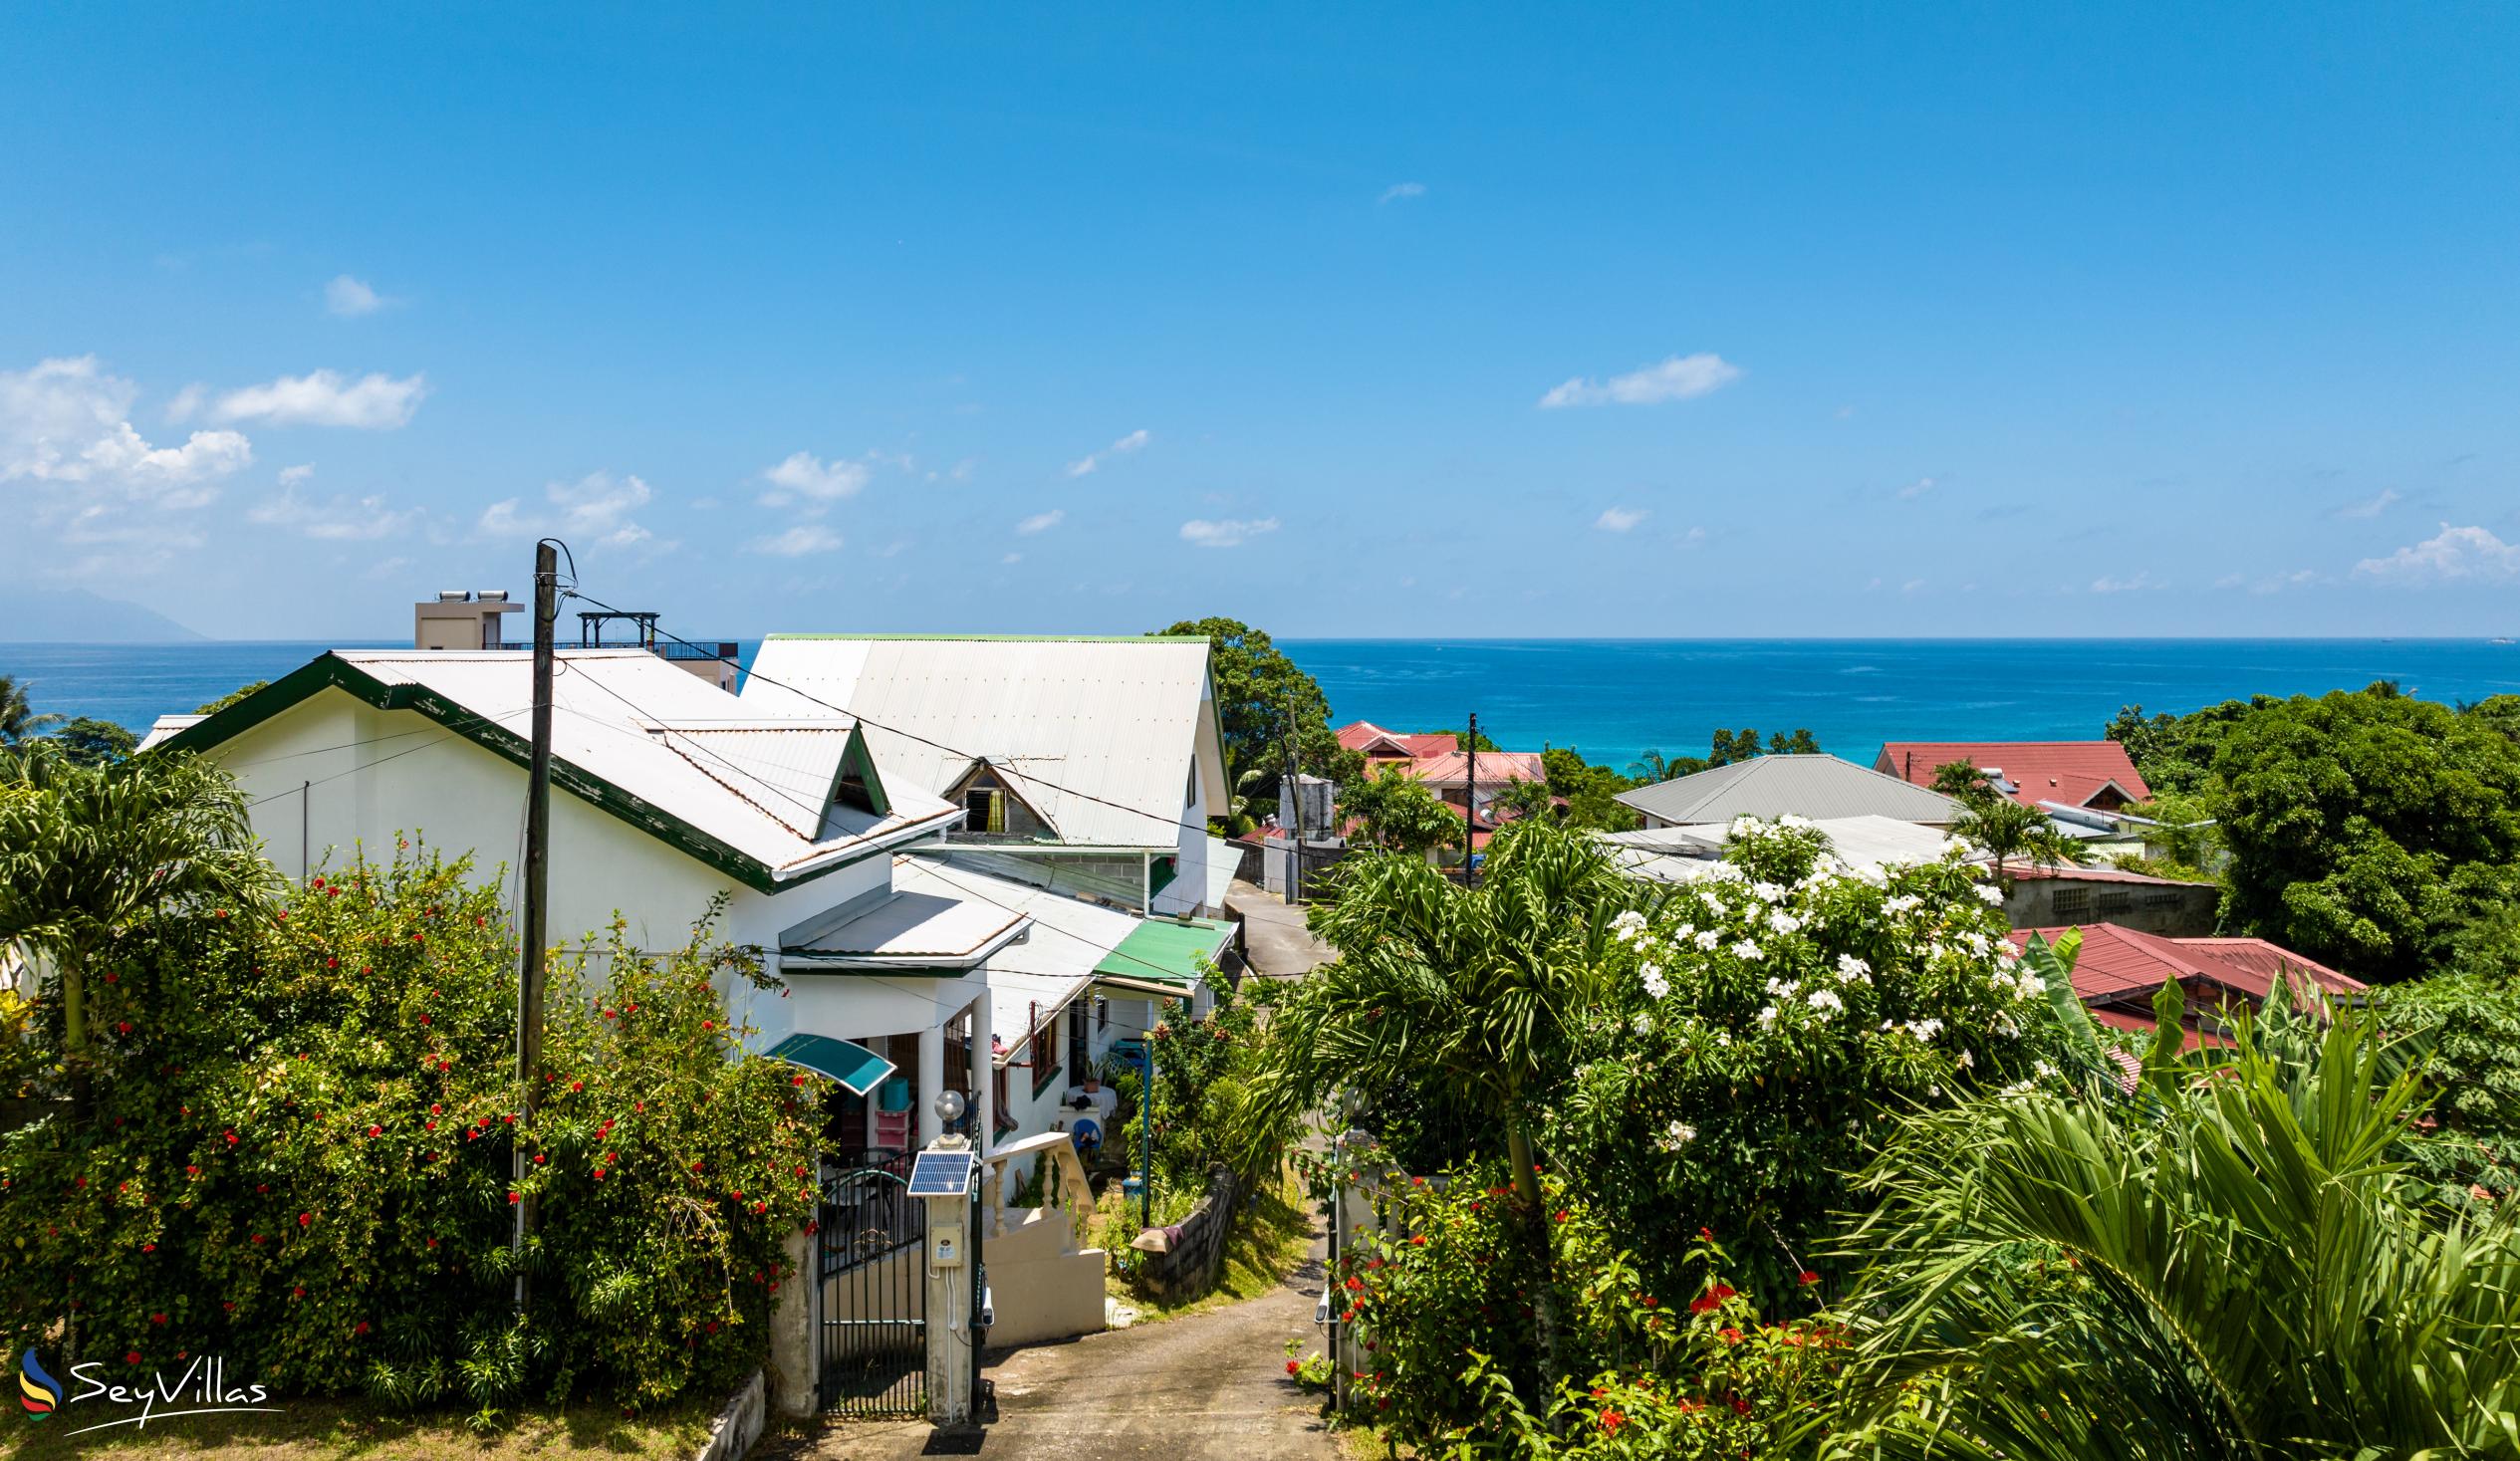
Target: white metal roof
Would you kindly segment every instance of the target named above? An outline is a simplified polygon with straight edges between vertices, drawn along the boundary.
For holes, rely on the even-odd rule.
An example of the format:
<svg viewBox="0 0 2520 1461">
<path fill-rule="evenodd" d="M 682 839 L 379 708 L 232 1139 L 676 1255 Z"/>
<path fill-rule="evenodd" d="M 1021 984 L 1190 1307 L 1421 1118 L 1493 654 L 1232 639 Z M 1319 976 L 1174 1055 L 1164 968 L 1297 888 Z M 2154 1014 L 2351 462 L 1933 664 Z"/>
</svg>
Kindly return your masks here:
<svg viewBox="0 0 2520 1461">
<path fill-rule="evenodd" d="M 787 715 L 831 714 L 836 706 L 859 718 L 885 774 L 941 796 L 963 780 L 977 760 L 988 760 L 1052 827 L 1061 843 L 1135 849 L 1167 849 L 1180 844 L 1194 751 L 1208 807 L 1224 803 L 1222 756 L 1209 682 L 1209 643 L 1203 638 L 874 637 L 775 635 L 763 641 L 741 694 L 744 704 Z"/>
<path fill-rule="evenodd" d="M 1730 865 L 1720 860 L 1721 851 L 1730 839 L 1730 823 L 1697 825 L 1603 835 L 1599 838 L 1626 871 L 1663 881 L 1689 881 L 1712 875 L 1730 875 Z M 1849 866 L 1883 868 L 1920 864 L 1940 858 L 1949 839 L 1946 832 L 1879 814 L 1851 817 L 1814 820 L 1812 825 L 1828 838 L 1833 852 Z"/>
<path fill-rule="evenodd" d="M 137 743 L 136 750 L 149 750 L 174 735 L 208 718 L 200 714 L 164 714 L 156 717 L 150 729 Z"/>
<path fill-rule="evenodd" d="M 826 712 L 814 717 L 785 716 L 726 693 L 644 649 L 563 649 L 554 683 L 554 758 L 642 802 L 786 877 L 881 845 L 943 831 L 960 817 L 958 809 L 922 789 L 915 776 L 888 777 L 880 750 L 873 756 L 891 811 L 883 816 L 836 803 L 830 797 L 854 726 Z M 519 651 L 336 650 L 337 658 L 382 683 L 417 685 L 507 734 L 522 738 L 531 728 L 531 654 Z"/>
<path fill-rule="evenodd" d="M 783 938 L 779 956 L 783 967 L 877 968 L 898 966 L 973 967 L 1027 933 L 1027 914 L 952 887 L 897 887 L 855 908 L 846 905 L 801 931 L 808 935 L 793 942 Z M 894 857 L 896 876 L 908 859 Z"/>
<path fill-rule="evenodd" d="M 1954 799 L 1828 754 L 1768 754 L 1621 793 L 1616 800 L 1668 824 L 1726 824 L 1741 816 L 1773 819 L 1787 814 L 1822 821 L 1876 815 L 1916 823 L 1947 824 L 1957 819 L 1963 810 Z"/>
</svg>

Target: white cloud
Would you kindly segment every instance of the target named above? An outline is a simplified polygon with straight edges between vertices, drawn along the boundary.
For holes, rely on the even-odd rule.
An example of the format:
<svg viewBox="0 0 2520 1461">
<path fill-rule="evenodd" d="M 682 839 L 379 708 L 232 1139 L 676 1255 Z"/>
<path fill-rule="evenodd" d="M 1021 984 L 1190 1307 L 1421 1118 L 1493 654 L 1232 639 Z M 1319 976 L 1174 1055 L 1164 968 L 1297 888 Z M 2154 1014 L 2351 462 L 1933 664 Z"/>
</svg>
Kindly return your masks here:
<svg viewBox="0 0 2520 1461">
<path fill-rule="evenodd" d="M 1183 523 L 1179 531 L 1179 538 L 1199 548 L 1222 549 L 1236 547 L 1251 538 L 1276 531 L 1280 525 L 1278 519 L 1273 517 L 1259 520 L 1193 520 Z"/>
<path fill-rule="evenodd" d="M 227 422 L 250 420 L 278 425 L 309 424 L 373 430 L 395 429 L 408 423 L 428 389 L 423 375 L 416 374 L 398 380 L 375 371 L 354 381 L 331 369 L 319 369 L 299 377 L 282 377 L 268 383 L 222 393 L 211 406 L 212 417 Z"/>
<path fill-rule="evenodd" d="M 1647 510 L 1614 506 L 1603 511 L 1593 524 L 1596 529 L 1617 534 L 1626 534 L 1650 516 Z"/>
<path fill-rule="evenodd" d="M 1571 378 L 1545 393 L 1538 402 L 1541 409 L 1610 404 L 1648 404 L 1691 398 L 1712 392 L 1740 377 L 1742 370 L 1710 352 L 1671 357 L 1658 364 L 1601 381 L 1579 376 Z"/>
<path fill-rule="evenodd" d="M 288 528 L 317 541 L 372 542 L 398 535 L 421 518 L 421 510 L 390 511 L 383 496 L 374 495 L 356 499 L 338 496 L 321 505 L 299 498 L 292 483 L 277 497 L 261 502 L 248 511 L 248 520 L 261 525 Z"/>
<path fill-rule="evenodd" d="M 1677 546 L 1692 548 L 1702 545 L 1708 537 L 1707 531 L 1701 526 L 1692 526 L 1673 540 Z"/>
<path fill-rule="evenodd" d="M 315 467 L 311 464 L 299 464 L 282 469 L 278 474 L 277 481 L 284 487 L 293 487 L 311 479 L 315 474 Z"/>
<path fill-rule="evenodd" d="M 2280 573 L 2253 578 L 2245 574 L 2231 574 L 2216 581 L 2215 588 L 2225 590 L 2244 589 L 2253 595 L 2266 596 L 2318 582 L 2320 577 L 2315 571 L 2305 568 L 2286 573 Z"/>
<path fill-rule="evenodd" d="M 1427 190 L 1423 182 L 1405 181 L 1392 185 L 1385 190 L 1378 200 L 1378 204 L 1386 204 L 1397 200 L 1415 199 L 1424 196 Z"/>
<path fill-rule="evenodd" d="M 551 482 L 544 489 L 550 512 L 530 513 L 521 508 L 521 499 L 511 498 L 493 504 L 481 514 L 476 529 L 485 536 L 538 538 L 549 536 L 590 540 L 603 547 L 627 547 L 653 540 L 653 534 L 630 515 L 653 499 L 652 489 L 636 475 L 617 477 L 599 470 L 573 483 Z M 673 542 L 656 543 L 651 552 L 670 551 Z"/>
<path fill-rule="evenodd" d="M 1032 536 L 1056 527 L 1064 521 L 1064 510 L 1054 509 L 1025 518 L 1017 524 L 1014 531 L 1020 536 Z"/>
<path fill-rule="evenodd" d="M 2402 498 L 2394 488 L 2385 488 L 2372 498 L 2344 505 L 2335 510 L 2334 516 L 2341 519 L 2373 519 Z"/>
<path fill-rule="evenodd" d="M 871 470 L 865 462 L 834 459 L 828 463 L 806 451 L 797 451 L 760 474 L 773 488 L 759 498 L 761 505 L 775 508 L 801 502 L 815 512 L 858 494 L 871 480 Z"/>
<path fill-rule="evenodd" d="M 389 303 L 370 285 L 347 274 L 341 274 L 326 285 L 326 309 L 335 317 L 354 318 L 373 314 Z"/>
<path fill-rule="evenodd" d="M 1002 556 L 1001 565 L 1010 566 L 1022 562 L 1024 555 L 1019 552 L 1008 552 Z"/>
<path fill-rule="evenodd" d="M 45 360 L 27 371 L 0 371 L 0 484 L 21 483 L 18 493 L 0 495 L 15 520 L 28 528 L 51 531 L 63 545 L 114 545 L 118 551 L 68 567 L 68 573 L 146 573 L 164 565 L 175 550 L 200 546 L 200 532 L 176 515 L 204 507 L 218 498 L 217 482 L 252 463 L 249 438 L 233 430 L 194 431 L 179 445 L 157 446 L 142 436 L 128 419 L 139 390 L 131 381 L 104 371 L 93 357 Z"/>
<path fill-rule="evenodd" d="M 777 535 L 756 540 L 752 547 L 754 552 L 777 557 L 794 558 L 835 551 L 843 547 L 845 541 L 841 535 L 828 527 L 818 524 L 801 524 Z"/>
<path fill-rule="evenodd" d="M 1913 500 L 1933 490 L 1937 480 L 1927 475 L 1897 489 L 1894 495 L 1899 500 Z"/>
<path fill-rule="evenodd" d="M 1089 454 L 1068 466 L 1065 473 L 1072 478 L 1083 477 L 1096 471 L 1108 459 L 1139 451 L 1151 441 L 1149 430 L 1140 428 L 1121 437 L 1099 452 Z"/>
<path fill-rule="evenodd" d="M 206 401 L 207 388 L 196 381 L 181 387 L 169 400 L 163 411 L 164 419 L 171 424 L 180 424 L 199 414 Z"/>
<path fill-rule="evenodd" d="M 2094 581 L 2089 588 L 2091 592 L 2097 594 L 2111 594 L 2151 591 L 2165 589 L 2167 585 L 2152 578 L 2147 571 L 2140 571 L 2130 578 L 2104 576 Z"/>
<path fill-rule="evenodd" d="M 2520 575 L 2520 545 L 2507 544 L 2483 526 L 2454 527 L 2444 522 L 2435 537 L 2397 550 L 2387 557 L 2361 560 L 2354 571 L 2357 576 L 2384 582 L 2413 586 L 2436 583 L 2499 582 Z"/>
</svg>

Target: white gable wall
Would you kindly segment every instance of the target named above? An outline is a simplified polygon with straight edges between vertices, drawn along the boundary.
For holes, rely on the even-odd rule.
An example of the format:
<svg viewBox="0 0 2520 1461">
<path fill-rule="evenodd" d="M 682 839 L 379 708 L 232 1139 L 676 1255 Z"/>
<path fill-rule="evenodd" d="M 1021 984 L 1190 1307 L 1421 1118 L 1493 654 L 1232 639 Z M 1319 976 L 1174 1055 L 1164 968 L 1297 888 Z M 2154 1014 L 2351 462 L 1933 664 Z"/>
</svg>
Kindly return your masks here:
<svg viewBox="0 0 2520 1461">
<path fill-rule="evenodd" d="M 511 910 L 517 905 L 526 770 L 413 711 L 377 709 L 343 690 L 328 689 L 211 749 L 207 758 L 228 768 L 253 803 L 253 824 L 274 862 L 287 874 L 345 866 L 363 851 L 372 862 L 390 862 L 397 833 L 448 856 L 471 852 L 475 881 L 498 884 Z M 576 947 L 591 933 L 599 944 L 618 909 L 638 948 L 678 949 L 720 891 L 730 899 L 718 931 L 727 941 L 776 949 L 781 931 L 857 895 L 889 886 L 891 858 L 882 852 L 776 894 L 760 893 L 555 785 L 552 800 L 548 931 L 555 947 Z M 728 990 L 735 1011 L 759 1027 L 765 1044 L 801 1028 L 846 1037 L 926 1029 L 937 1004 L 959 1009 L 985 986 L 978 976 L 957 980 L 799 979 L 788 998 L 738 982 Z M 531 728 L 520 715 L 505 727 L 523 736 Z"/>
</svg>

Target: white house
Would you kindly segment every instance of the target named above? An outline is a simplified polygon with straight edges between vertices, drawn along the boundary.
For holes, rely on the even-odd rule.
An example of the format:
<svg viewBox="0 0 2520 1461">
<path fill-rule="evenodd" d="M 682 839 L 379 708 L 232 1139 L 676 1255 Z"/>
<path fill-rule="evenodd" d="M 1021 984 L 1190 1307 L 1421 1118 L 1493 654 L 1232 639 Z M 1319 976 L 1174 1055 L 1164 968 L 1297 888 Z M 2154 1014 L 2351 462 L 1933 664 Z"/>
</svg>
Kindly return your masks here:
<svg viewBox="0 0 2520 1461">
<path fill-rule="evenodd" d="M 859 723 L 887 776 L 962 807 L 967 816 L 948 836 L 944 854 L 963 865 L 1149 914 L 1219 913 L 1238 853 L 1207 834 L 1207 820 L 1226 805 L 1223 749 L 1210 672 L 1210 645 L 1203 636 L 797 635 L 769 636 L 753 660 L 741 694 L 747 705 L 795 717 L 844 713 Z"/>
<path fill-rule="evenodd" d="M 963 811 L 882 767 L 863 730 L 846 716 L 785 717 L 744 701 L 641 649 L 562 650 L 555 679 L 548 932 L 556 946 L 575 946 L 622 915 L 639 948 L 678 948 L 721 895 L 720 937 L 760 948 L 778 989 L 731 981 L 727 999 L 768 1049 L 794 1036 L 853 1042 L 862 1052 L 821 1045 L 809 1062 L 829 1066 L 864 1096 L 843 1111 L 840 1143 L 899 1148 L 937 1134 L 933 1096 L 948 1085 L 967 1090 L 987 1131 L 992 1083 L 969 1076 L 992 1039 L 987 960 L 1030 933 L 1031 918 L 989 894 L 997 880 L 974 874 L 964 890 L 895 887 L 896 850 L 938 839 Z M 251 800 L 255 828 L 276 863 L 301 876 L 355 856 L 392 857 L 397 836 L 450 854 L 472 853 L 477 877 L 501 879 L 514 906 L 522 836 L 531 710 L 531 655 L 504 651 L 349 650 L 330 652 L 226 710 L 173 731 L 162 744 L 198 753 L 230 770 Z"/>
</svg>

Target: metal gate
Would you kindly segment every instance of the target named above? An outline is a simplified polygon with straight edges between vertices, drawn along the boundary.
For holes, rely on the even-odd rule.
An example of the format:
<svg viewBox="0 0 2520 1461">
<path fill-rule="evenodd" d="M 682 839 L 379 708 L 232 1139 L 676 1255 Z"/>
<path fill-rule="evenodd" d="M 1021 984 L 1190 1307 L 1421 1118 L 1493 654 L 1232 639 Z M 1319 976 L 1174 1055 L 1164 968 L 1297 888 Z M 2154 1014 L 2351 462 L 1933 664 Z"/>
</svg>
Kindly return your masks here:
<svg viewBox="0 0 2520 1461">
<path fill-rule="evenodd" d="M 823 1409 L 858 1416 L 918 1416 L 926 1413 L 926 1202 L 906 1196 L 906 1156 L 839 1171 L 824 1179 L 820 1215 L 820 1396 Z"/>
</svg>

